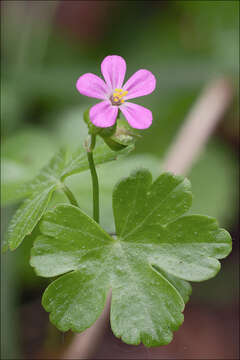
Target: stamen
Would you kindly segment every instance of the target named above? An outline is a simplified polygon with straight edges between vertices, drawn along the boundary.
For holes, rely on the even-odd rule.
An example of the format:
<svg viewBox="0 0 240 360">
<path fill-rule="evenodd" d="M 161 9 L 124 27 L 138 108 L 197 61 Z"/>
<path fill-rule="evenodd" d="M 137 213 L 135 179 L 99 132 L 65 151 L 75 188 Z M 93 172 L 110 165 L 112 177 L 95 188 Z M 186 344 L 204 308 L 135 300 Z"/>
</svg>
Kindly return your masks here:
<svg viewBox="0 0 240 360">
<path fill-rule="evenodd" d="M 128 94 L 128 91 L 121 89 L 116 88 L 113 93 L 111 97 L 110 98 L 111 101 L 113 105 L 119 106 L 120 105 L 123 103 L 124 103 L 124 96 Z"/>
</svg>

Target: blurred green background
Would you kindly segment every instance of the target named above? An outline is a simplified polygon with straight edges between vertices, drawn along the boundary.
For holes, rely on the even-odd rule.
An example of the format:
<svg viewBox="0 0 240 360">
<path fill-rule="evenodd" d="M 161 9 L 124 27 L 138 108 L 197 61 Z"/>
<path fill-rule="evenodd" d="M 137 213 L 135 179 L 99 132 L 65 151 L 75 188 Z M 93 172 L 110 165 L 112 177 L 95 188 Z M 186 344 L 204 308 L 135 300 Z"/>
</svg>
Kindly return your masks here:
<svg viewBox="0 0 240 360">
<path fill-rule="evenodd" d="M 175 334 L 176 341 L 168 347 L 148 354 L 149 358 L 176 358 L 199 358 L 205 354 L 212 358 L 237 358 L 238 314 L 238 260 L 239 256 L 238 237 L 239 230 L 238 215 L 238 200 L 239 92 L 239 1 L 61 1 L 1 1 L 2 29 L 2 77 L 1 86 L 2 186 L 1 191 L 2 213 L 2 239 L 8 223 L 20 200 L 15 193 L 19 185 L 31 179 L 63 144 L 73 149 L 82 144 L 87 134 L 82 117 L 83 111 L 95 101 L 80 95 L 75 88 L 76 79 L 85 72 L 92 72 L 100 75 L 100 63 L 106 55 L 115 54 L 123 56 L 127 63 L 127 77 L 140 68 L 150 69 L 157 77 L 157 89 L 153 94 L 136 101 L 153 110 L 154 121 L 152 127 L 143 133 L 133 154 L 127 159 L 104 165 L 99 170 L 102 211 L 102 227 L 112 230 L 111 193 L 114 183 L 138 166 L 145 166 L 151 169 L 155 176 L 159 174 L 166 154 L 187 114 L 205 86 L 214 79 L 225 77 L 233 83 L 234 97 L 230 107 L 188 175 L 192 183 L 194 196 L 193 211 L 217 217 L 219 223 L 230 231 L 233 237 L 233 252 L 223 263 L 222 270 L 216 278 L 204 283 L 194 285 L 191 302 L 193 309 L 191 322 L 201 323 L 202 306 L 209 314 L 209 323 L 214 324 L 222 313 L 221 324 L 229 335 L 223 336 L 217 332 L 219 327 L 209 326 L 209 338 L 215 340 L 208 343 L 200 337 L 196 345 L 188 328 L 184 328 Z M 34 236 L 30 236 L 16 252 L 2 255 L 2 302 L 1 306 L 2 322 L 2 359 L 30 358 L 53 358 L 63 345 L 61 334 L 48 325 L 47 316 L 41 308 L 39 299 L 47 281 L 36 276 L 28 263 L 29 253 Z M 85 211 L 91 213 L 90 174 L 85 173 L 69 178 L 69 185 L 76 193 L 79 202 Z M 106 336 L 103 358 L 116 358 L 118 351 L 124 359 L 131 355 L 131 348 L 126 346 L 122 352 L 120 344 L 117 351 Z M 50 206 L 63 199 L 60 193 L 55 196 Z M 140 348 L 136 358 L 144 358 L 147 354 Z"/>
</svg>

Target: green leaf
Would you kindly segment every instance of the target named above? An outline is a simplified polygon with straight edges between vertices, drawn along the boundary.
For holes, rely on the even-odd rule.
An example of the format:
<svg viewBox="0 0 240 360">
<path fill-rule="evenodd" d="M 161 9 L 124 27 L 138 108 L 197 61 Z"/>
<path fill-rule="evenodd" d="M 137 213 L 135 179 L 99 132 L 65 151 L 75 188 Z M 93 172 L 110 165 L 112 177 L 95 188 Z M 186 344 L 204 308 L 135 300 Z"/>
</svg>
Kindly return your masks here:
<svg viewBox="0 0 240 360">
<path fill-rule="evenodd" d="M 30 234 L 41 218 L 47 207 L 53 193 L 58 187 L 62 187 L 58 177 L 61 175 L 63 167 L 65 163 L 65 152 L 61 150 L 40 173 L 33 182 L 26 185 L 25 190 L 26 194 L 31 194 L 18 209 L 11 220 L 8 230 L 7 235 L 9 247 L 12 250 L 16 249 L 21 243 L 26 235 Z"/>
<path fill-rule="evenodd" d="M 218 228 L 214 219 L 198 215 L 182 216 L 189 208 L 191 204 L 190 184 L 186 179 L 168 174 L 162 174 L 152 185 L 151 174 L 145 170 L 140 170 L 120 182 L 116 187 L 113 194 L 113 204 L 117 233 L 116 237 L 111 237 L 96 223 L 78 208 L 70 205 L 59 205 L 54 209 L 46 213 L 40 225 L 41 236 L 36 239 L 31 255 L 31 263 L 39 276 L 52 277 L 65 274 L 50 284 L 43 295 L 43 306 L 50 314 L 51 321 L 61 330 L 82 331 L 92 325 L 99 316 L 104 307 L 108 291 L 112 288 L 111 324 L 114 334 L 128 344 L 137 344 L 141 342 L 148 346 L 156 346 L 168 344 L 172 339 L 172 332 L 178 329 L 183 320 L 182 312 L 191 292 L 191 287 L 186 280 L 204 280 L 215 274 L 219 267 L 217 259 L 228 255 L 231 249 L 230 235 L 225 231 Z"/>
<path fill-rule="evenodd" d="M 46 209 L 51 197 L 52 193 L 55 189 L 55 184 L 50 187 L 45 189 L 40 193 L 38 192 L 34 194 L 28 199 L 19 207 L 11 221 L 8 230 L 8 240 L 10 249 L 13 250 L 17 248 L 21 243 L 25 236 L 30 234 L 40 219 L 42 215 Z"/>
</svg>

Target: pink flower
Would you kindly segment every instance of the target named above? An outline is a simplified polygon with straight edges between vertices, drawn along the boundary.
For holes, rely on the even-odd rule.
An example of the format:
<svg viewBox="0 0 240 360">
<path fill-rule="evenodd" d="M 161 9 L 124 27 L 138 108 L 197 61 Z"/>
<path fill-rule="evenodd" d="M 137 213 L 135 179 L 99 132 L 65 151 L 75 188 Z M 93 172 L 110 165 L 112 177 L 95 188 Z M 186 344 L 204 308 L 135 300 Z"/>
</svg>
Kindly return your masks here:
<svg viewBox="0 0 240 360">
<path fill-rule="evenodd" d="M 87 73 L 81 76 L 77 81 L 76 86 L 78 91 L 85 96 L 101 99 L 102 101 L 91 108 L 89 114 L 91 122 L 96 126 L 103 128 L 113 126 L 116 121 L 119 108 L 132 128 L 139 129 L 146 129 L 152 124 L 152 112 L 146 108 L 142 106 L 126 101 L 130 99 L 150 94 L 154 91 L 156 84 L 155 76 L 149 71 L 144 69 L 139 70 L 131 76 L 123 87 L 123 83 L 126 71 L 126 62 L 121 56 L 113 55 L 105 57 L 101 65 L 101 71 L 104 78 L 105 82 L 99 77 L 91 73 Z"/>
</svg>

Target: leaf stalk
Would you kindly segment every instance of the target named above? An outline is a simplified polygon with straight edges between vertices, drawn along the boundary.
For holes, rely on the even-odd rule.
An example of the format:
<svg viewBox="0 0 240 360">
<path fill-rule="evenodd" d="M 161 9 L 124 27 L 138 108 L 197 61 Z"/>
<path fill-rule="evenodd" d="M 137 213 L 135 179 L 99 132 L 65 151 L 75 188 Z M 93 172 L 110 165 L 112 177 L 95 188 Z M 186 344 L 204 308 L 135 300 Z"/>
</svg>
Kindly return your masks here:
<svg viewBox="0 0 240 360">
<path fill-rule="evenodd" d="M 71 204 L 77 207 L 79 207 L 78 203 L 75 197 L 71 191 L 67 186 L 68 185 L 63 184 L 63 185 L 62 189 L 65 194 L 66 195 L 68 199 Z"/>
<path fill-rule="evenodd" d="M 92 181 L 93 204 L 93 218 L 98 224 L 99 222 L 99 185 L 98 178 L 96 170 L 93 156 L 93 152 L 96 142 L 96 135 L 92 134 L 91 137 L 91 143 L 89 148 L 87 152 L 87 154 Z"/>
</svg>

